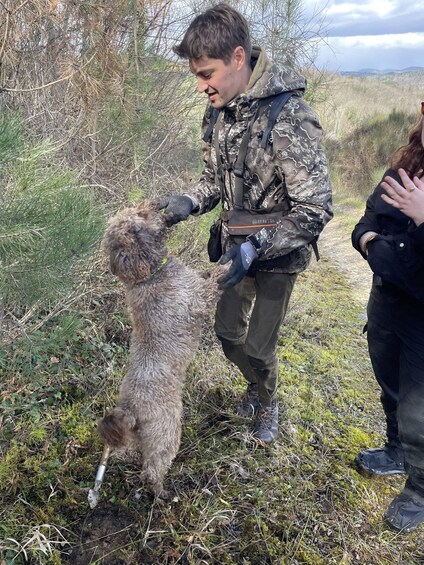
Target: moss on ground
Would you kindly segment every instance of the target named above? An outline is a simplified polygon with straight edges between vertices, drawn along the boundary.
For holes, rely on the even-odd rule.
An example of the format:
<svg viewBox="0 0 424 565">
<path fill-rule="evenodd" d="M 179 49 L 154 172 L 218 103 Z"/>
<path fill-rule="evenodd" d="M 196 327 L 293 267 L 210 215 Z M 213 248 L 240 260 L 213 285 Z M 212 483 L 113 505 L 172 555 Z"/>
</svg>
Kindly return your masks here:
<svg viewBox="0 0 424 565">
<path fill-rule="evenodd" d="M 357 474 L 352 462 L 359 449 L 383 442 L 383 418 L 362 332 L 361 306 L 353 300 L 351 287 L 325 258 L 300 276 L 279 341 L 281 383 L 279 389 L 281 435 L 272 447 L 263 450 L 252 441 L 250 421 L 235 416 L 235 406 L 245 383 L 224 358 L 209 328 L 205 328 L 198 354 L 189 368 L 184 399 L 184 423 L 181 449 L 166 480 L 173 497 L 166 503 L 155 502 L 141 488 L 136 468 L 112 458 L 108 467 L 99 506 L 91 512 L 87 502 L 88 489 L 92 487 L 102 447 L 96 432 L 96 422 L 115 400 L 127 359 L 128 324 L 122 303 L 115 298 L 121 290 L 97 297 L 92 313 L 81 312 L 78 328 L 56 349 L 54 345 L 61 319 L 55 320 L 31 341 L 16 342 L 5 351 L 1 368 L 2 436 L 0 442 L 0 479 L 2 487 L 0 518 L 0 556 L 5 564 L 105 563 L 148 564 L 200 563 L 229 565 L 338 564 L 358 563 L 376 565 L 392 562 L 413 564 L 423 562 L 423 531 L 399 537 L 385 527 L 380 517 L 389 501 L 402 486 L 402 478 L 372 480 Z M 201 242 L 202 234 L 192 239 Z"/>
</svg>

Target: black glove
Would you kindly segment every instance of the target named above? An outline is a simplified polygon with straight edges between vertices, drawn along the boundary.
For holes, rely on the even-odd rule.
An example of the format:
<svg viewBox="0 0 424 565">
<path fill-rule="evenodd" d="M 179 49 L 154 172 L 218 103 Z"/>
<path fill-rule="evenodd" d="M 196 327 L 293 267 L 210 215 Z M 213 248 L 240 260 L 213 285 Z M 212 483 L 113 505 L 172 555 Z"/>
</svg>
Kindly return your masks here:
<svg viewBox="0 0 424 565">
<path fill-rule="evenodd" d="M 220 264 L 225 264 L 232 259 L 232 264 L 228 271 L 223 276 L 218 279 L 218 287 L 220 290 L 234 286 L 241 281 L 248 271 L 252 262 L 258 255 L 256 248 L 249 241 L 230 248 L 223 256 L 220 261 Z"/>
<path fill-rule="evenodd" d="M 194 208 L 193 201 L 188 196 L 180 195 L 172 196 L 162 199 L 159 204 L 159 209 L 164 211 L 166 218 L 166 225 L 171 226 L 181 221 L 186 220 Z"/>
</svg>

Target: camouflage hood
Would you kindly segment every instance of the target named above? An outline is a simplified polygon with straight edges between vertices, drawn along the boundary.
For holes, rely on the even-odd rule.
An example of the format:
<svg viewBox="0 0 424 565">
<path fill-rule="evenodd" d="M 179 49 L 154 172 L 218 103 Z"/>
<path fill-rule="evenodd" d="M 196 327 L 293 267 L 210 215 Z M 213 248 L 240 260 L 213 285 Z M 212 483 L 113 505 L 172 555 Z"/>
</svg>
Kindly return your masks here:
<svg viewBox="0 0 424 565">
<path fill-rule="evenodd" d="M 227 103 L 226 108 L 228 112 L 233 113 L 238 121 L 242 121 L 252 117 L 256 109 L 255 101 L 275 95 L 283 92 L 294 91 L 298 97 L 303 97 L 307 85 L 306 79 L 295 71 L 286 67 L 281 67 L 270 60 L 265 52 L 259 47 L 252 47 L 251 67 L 253 71 L 246 89 L 246 91 Z"/>
<path fill-rule="evenodd" d="M 258 99 L 263 98 L 288 91 L 299 91 L 299 95 L 303 94 L 306 89 L 306 79 L 288 67 L 279 67 L 269 59 L 264 51 L 259 47 L 252 47 L 252 53 L 251 64 L 253 71 L 247 89 L 246 96 L 252 99 Z"/>
</svg>

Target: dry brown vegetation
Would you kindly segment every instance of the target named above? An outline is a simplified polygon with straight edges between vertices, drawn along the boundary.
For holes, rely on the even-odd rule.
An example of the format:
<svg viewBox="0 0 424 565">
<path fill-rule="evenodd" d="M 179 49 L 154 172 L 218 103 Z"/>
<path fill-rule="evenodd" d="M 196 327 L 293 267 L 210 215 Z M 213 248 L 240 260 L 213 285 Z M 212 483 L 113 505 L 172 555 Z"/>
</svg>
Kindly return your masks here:
<svg viewBox="0 0 424 565">
<path fill-rule="evenodd" d="M 326 148 L 333 177 L 335 190 L 341 195 L 363 199 L 369 194 L 387 168 L 388 159 L 395 149 L 406 142 L 408 129 L 418 120 L 424 84 L 424 71 L 409 74 L 391 75 L 380 77 L 366 76 L 361 78 L 332 75 L 327 75 L 323 84 L 323 100 L 316 105 L 326 133 Z"/>
<path fill-rule="evenodd" d="M 171 2 L 140 0 L 66 2 L 31 0 L 20 3 L 7 0 L 0 5 L 0 87 L 3 103 L 8 110 L 17 109 L 26 116 L 28 129 L 39 138 L 53 140 L 64 163 L 78 170 L 80 177 L 107 192 L 107 198 L 123 199 L 131 184 L 145 194 L 159 187 L 163 189 L 180 172 L 179 146 L 189 147 L 191 126 L 186 118 L 193 104 L 180 68 L 165 62 L 162 55 L 169 55 L 170 48 L 164 36 L 178 14 L 169 12 Z"/>
</svg>

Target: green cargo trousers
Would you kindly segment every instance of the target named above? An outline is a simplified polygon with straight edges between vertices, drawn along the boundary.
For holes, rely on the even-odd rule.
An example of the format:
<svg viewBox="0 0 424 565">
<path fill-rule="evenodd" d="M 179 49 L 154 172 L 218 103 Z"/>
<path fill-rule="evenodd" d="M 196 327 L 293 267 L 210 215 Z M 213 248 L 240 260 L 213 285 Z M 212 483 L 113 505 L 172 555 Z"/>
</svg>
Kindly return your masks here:
<svg viewBox="0 0 424 565">
<path fill-rule="evenodd" d="M 278 384 L 278 360 L 276 351 L 280 325 L 284 319 L 297 274 L 276 273 L 257 271 L 254 275 L 245 277 L 239 284 L 224 291 L 217 305 L 215 321 L 215 332 L 222 345 L 224 353 L 228 359 L 236 365 L 249 383 L 257 383 L 260 402 L 265 407 L 270 406 L 275 397 Z"/>
</svg>

